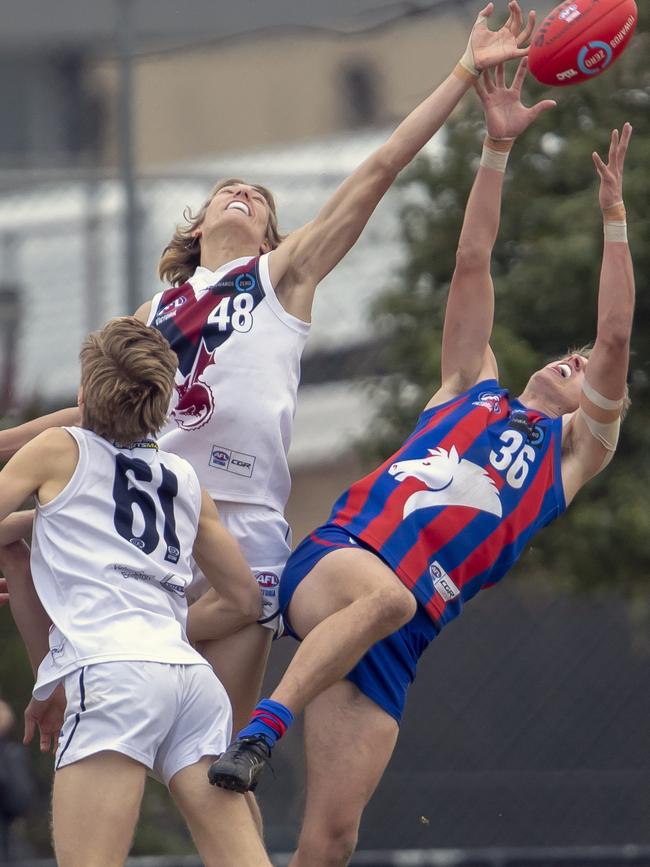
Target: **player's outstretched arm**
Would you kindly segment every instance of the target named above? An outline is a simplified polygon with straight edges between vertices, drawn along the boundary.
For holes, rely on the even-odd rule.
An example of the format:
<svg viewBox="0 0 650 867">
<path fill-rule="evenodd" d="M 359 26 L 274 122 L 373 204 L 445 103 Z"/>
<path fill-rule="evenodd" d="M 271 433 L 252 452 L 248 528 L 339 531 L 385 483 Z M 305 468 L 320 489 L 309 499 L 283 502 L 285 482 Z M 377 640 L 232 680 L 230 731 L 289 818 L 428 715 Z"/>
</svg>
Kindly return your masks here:
<svg viewBox="0 0 650 867">
<path fill-rule="evenodd" d="M 596 152 L 592 156 L 600 179 L 599 200 L 604 220 L 604 249 L 598 297 L 597 335 L 588 363 L 578 411 L 571 416 L 567 432 L 568 447 L 563 465 L 563 479 L 567 500 L 571 499 L 582 485 L 606 466 L 613 455 L 617 442 L 621 413 L 625 405 L 626 389 L 635 298 L 635 284 L 632 260 L 627 238 L 626 210 L 623 200 L 623 180 L 625 160 L 632 132 L 631 124 L 625 123 L 622 133 L 613 129 L 607 165 Z"/>
<path fill-rule="evenodd" d="M 190 607 L 188 622 L 188 634 L 192 642 L 223 638 L 256 621 L 261 615 L 261 601 L 257 583 L 235 539 L 221 523 L 216 507 L 207 493 L 203 490 L 201 512 L 198 531 L 193 553 L 197 564 L 217 594 L 209 593 Z"/>
<path fill-rule="evenodd" d="M 529 108 L 523 105 L 521 94 L 527 71 L 527 59 L 523 58 L 510 87 L 506 85 L 504 64 L 497 66 L 495 73 L 485 71 L 475 86 L 485 112 L 487 133 L 480 165 L 467 205 L 458 246 L 456 264 L 448 298 L 443 332 L 441 366 L 442 387 L 429 404 L 434 405 L 462 392 L 484 378 L 497 377 L 496 363 L 489 347 L 494 315 L 494 293 L 490 270 L 492 252 L 499 229 L 503 180 L 509 153 L 515 140 L 541 113 L 555 106 L 555 101 L 545 100 Z"/>
<path fill-rule="evenodd" d="M 400 172 L 440 128 L 482 70 L 497 63 L 525 54 L 528 50 L 521 47 L 529 38 L 534 25 L 534 12 L 525 25 L 519 4 L 514 0 L 509 4 L 510 18 L 499 31 L 491 31 L 487 24 L 494 8 L 492 2 L 481 12 L 472 31 L 468 47 L 460 62 L 446 80 L 404 120 L 385 143 L 359 166 L 334 194 L 311 223 L 291 235 L 270 256 L 271 277 L 286 310 L 303 319 L 309 319 L 315 288 L 353 246 L 378 203 Z"/>
<path fill-rule="evenodd" d="M 18 426 L 0 431 L 0 461 L 7 461 L 22 447 L 44 431 L 54 427 L 70 426 L 79 425 L 81 418 L 79 407 L 69 407 L 29 421 Z"/>
</svg>

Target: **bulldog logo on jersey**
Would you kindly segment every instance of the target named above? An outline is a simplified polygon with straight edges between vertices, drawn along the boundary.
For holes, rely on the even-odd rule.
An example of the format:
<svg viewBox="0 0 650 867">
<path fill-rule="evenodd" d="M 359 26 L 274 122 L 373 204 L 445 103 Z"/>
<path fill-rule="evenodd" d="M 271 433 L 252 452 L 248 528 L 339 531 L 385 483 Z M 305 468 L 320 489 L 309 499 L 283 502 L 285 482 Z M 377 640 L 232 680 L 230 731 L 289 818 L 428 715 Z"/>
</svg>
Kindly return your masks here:
<svg viewBox="0 0 650 867">
<path fill-rule="evenodd" d="M 412 477 L 418 479 L 427 486 L 427 490 L 415 492 L 405 501 L 403 514 L 404 518 L 419 509 L 432 507 L 463 506 L 490 513 L 498 517 L 502 517 L 502 505 L 496 485 L 484 468 L 465 459 L 460 458 L 453 445 L 449 452 L 441 447 L 428 450 L 428 455 L 421 459 L 407 460 L 394 463 L 389 469 L 389 474 L 399 482 Z"/>
<path fill-rule="evenodd" d="M 214 361 L 214 352 L 209 352 L 202 339 L 193 367 L 188 376 L 175 384 L 178 400 L 172 412 L 173 417 L 180 428 L 190 431 L 196 430 L 204 426 L 210 419 L 214 412 L 214 400 L 212 390 L 202 377 L 203 372 Z M 177 377 L 183 376 L 177 371 Z"/>
</svg>

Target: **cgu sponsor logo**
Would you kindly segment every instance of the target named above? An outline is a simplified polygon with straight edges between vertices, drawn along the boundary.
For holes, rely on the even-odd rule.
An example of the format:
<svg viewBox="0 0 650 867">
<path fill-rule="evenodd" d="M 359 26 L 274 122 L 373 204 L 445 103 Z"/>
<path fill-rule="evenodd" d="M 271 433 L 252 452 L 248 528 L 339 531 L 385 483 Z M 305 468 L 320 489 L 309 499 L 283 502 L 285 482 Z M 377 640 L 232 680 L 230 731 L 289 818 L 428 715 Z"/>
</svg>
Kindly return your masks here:
<svg viewBox="0 0 650 867">
<path fill-rule="evenodd" d="M 433 561 L 429 567 L 429 572 L 433 580 L 434 590 L 442 596 L 446 601 L 450 601 L 460 595 L 460 591 L 448 574 L 438 561 Z"/>
<path fill-rule="evenodd" d="M 211 455 L 209 463 L 212 467 L 225 470 L 235 474 L 250 477 L 252 476 L 255 462 L 255 456 L 237 452 L 221 446 L 213 445 L 211 451 Z"/>
</svg>

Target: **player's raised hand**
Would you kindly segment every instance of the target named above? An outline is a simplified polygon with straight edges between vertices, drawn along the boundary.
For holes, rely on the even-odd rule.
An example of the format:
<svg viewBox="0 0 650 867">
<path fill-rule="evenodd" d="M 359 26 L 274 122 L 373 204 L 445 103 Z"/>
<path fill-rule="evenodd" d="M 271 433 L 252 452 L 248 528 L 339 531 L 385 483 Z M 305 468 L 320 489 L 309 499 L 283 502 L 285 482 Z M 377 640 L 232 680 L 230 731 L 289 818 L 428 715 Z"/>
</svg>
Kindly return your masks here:
<svg viewBox="0 0 650 867">
<path fill-rule="evenodd" d="M 494 3 L 490 2 L 480 13 L 472 30 L 466 51 L 459 63 L 476 78 L 483 70 L 512 59 L 524 56 L 528 53 L 528 48 L 523 47 L 532 34 L 535 24 L 535 12 L 531 10 L 525 25 L 522 11 L 517 0 L 512 0 L 509 4 L 510 15 L 505 24 L 497 31 L 489 30 L 488 22 L 494 10 Z"/>
<path fill-rule="evenodd" d="M 604 163 L 598 153 L 594 152 L 592 157 L 601 182 L 599 196 L 600 205 L 603 210 L 610 208 L 623 202 L 623 179 L 625 160 L 633 129 L 630 123 L 625 123 L 621 134 L 616 128 L 612 132 L 608 160 L 608 164 Z"/>
<path fill-rule="evenodd" d="M 528 66 L 527 58 L 523 57 L 510 87 L 506 85 L 504 64 L 498 64 L 494 72 L 486 69 L 474 84 L 484 109 L 488 135 L 495 139 L 514 139 L 526 130 L 529 125 L 542 113 L 556 106 L 555 100 L 543 100 L 530 108 L 523 105 L 521 95 L 523 83 L 526 77 Z"/>
<path fill-rule="evenodd" d="M 27 744 L 32 741 L 37 726 L 40 733 L 39 744 L 41 752 L 46 752 L 50 750 L 56 751 L 58 745 L 59 735 L 63 724 L 66 701 L 63 685 L 61 683 L 46 701 L 39 701 L 32 697 L 24 712 L 25 725 L 23 743 Z"/>
</svg>

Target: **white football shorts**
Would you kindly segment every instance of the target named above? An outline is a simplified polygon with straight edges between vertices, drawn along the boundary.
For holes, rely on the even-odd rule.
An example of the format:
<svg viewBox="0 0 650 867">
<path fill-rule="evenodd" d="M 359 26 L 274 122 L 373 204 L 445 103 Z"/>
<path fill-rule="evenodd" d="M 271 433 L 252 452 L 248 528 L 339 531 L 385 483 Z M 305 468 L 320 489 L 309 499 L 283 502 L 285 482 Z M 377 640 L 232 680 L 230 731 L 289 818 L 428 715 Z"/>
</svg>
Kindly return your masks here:
<svg viewBox="0 0 650 867">
<path fill-rule="evenodd" d="M 207 756 L 213 757 L 224 751 L 231 740 L 232 712 L 226 691 L 208 664 L 182 665 L 143 661 L 115 661 L 86 666 L 71 673 L 64 680 L 67 705 L 55 761 L 56 770 L 102 751 L 115 751 L 130 757 L 146 766 L 154 777 L 167 785 L 177 772 Z"/>
<path fill-rule="evenodd" d="M 291 530 L 284 516 L 276 510 L 266 506 L 217 501 L 216 504 L 223 524 L 237 540 L 248 564 L 255 575 L 262 595 L 263 615 L 259 622 L 279 633 L 279 581 L 291 551 Z M 209 582 L 193 562 L 194 578 L 187 592 L 187 598 L 189 605 L 202 596 L 210 587 Z"/>
</svg>

